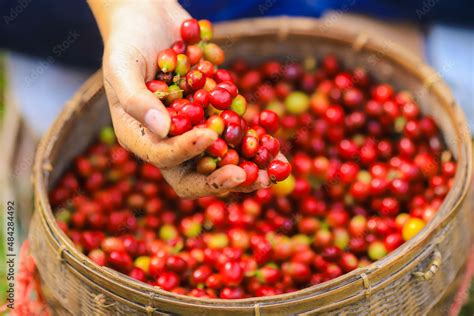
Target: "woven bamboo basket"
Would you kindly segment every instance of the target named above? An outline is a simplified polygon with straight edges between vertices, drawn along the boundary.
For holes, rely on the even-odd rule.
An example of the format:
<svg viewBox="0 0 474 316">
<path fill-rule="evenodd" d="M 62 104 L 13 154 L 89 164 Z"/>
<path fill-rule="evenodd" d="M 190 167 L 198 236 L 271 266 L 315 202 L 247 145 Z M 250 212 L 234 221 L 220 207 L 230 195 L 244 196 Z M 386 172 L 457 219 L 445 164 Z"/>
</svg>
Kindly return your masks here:
<svg viewBox="0 0 474 316">
<path fill-rule="evenodd" d="M 90 144 L 101 128 L 110 122 L 100 71 L 87 81 L 70 102 L 40 144 L 36 157 L 34 174 L 36 210 L 30 232 L 31 251 L 37 263 L 45 294 L 51 307 L 57 314 L 88 315 L 165 315 L 169 314 L 220 315 L 288 315 L 292 314 L 345 315 L 405 315 L 446 314 L 445 310 L 438 308 L 433 309 L 453 283 L 466 260 L 471 239 L 470 232 L 471 215 L 470 206 L 465 203 L 472 171 L 470 135 L 463 114 L 447 87 L 436 73 L 411 54 L 383 40 L 376 39 L 364 34 L 355 34 L 312 19 L 295 18 L 248 19 L 220 24 L 216 31 L 216 40 L 226 51 L 228 60 L 242 56 L 254 61 L 274 57 L 287 61 L 299 60 L 307 56 L 320 56 L 329 52 L 337 54 L 348 66 L 360 65 L 368 69 L 377 79 L 393 83 L 398 88 L 408 89 L 414 92 L 424 112 L 433 115 L 443 132 L 446 141 L 458 162 L 455 183 L 436 216 L 417 236 L 381 260 L 327 282 L 291 293 L 269 297 L 234 300 L 202 299 L 173 294 L 134 280 L 108 268 L 98 266 L 73 247 L 72 243 L 55 223 L 47 193 L 74 157 Z"/>
</svg>

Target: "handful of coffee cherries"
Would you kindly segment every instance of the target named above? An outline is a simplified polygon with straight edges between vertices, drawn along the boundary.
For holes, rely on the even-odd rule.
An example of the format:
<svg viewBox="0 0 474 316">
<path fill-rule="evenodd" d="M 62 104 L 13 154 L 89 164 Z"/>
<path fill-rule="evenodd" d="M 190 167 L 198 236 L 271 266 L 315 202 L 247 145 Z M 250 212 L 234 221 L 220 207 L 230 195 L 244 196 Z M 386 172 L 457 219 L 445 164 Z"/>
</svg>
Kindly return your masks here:
<svg viewBox="0 0 474 316">
<path fill-rule="evenodd" d="M 170 137 L 181 135 L 194 128 L 208 128 L 216 132 L 220 137 L 196 160 L 196 171 L 201 174 L 209 174 L 218 168 L 230 164 L 239 165 L 246 172 L 246 180 L 241 184 L 247 186 L 253 184 L 257 179 L 259 169 L 267 170 L 269 177 L 273 182 L 285 180 L 291 174 L 291 166 L 288 162 L 275 159 L 280 151 L 280 142 L 270 134 L 278 132 L 280 117 L 272 110 L 262 110 L 252 121 L 251 127 L 243 117 L 247 109 L 247 99 L 239 93 L 234 76 L 230 71 L 219 67 L 224 61 L 224 52 L 217 44 L 210 42 L 213 35 L 212 23 L 207 20 L 188 19 L 181 24 L 181 39 L 172 44 L 171 47 L 160 52 L 157 59 L 158 71 L 155 79 L 146 83 L 147 88 L 157 96 L 166 105 L 171 118 Z"/>
</svg>

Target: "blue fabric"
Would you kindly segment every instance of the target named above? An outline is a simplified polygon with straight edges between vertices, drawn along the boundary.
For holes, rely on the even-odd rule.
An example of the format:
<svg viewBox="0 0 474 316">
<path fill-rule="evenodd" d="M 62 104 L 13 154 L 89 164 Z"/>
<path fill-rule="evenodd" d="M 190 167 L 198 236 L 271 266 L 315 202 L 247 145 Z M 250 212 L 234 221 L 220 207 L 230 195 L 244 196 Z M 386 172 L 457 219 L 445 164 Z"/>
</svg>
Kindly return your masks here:
<svg viewBox="0 0 474 316">
<path fill-rule="evenodd" d="M 272 16 L 279 15 L 302 16 L 317 17 L 329 10 L 339 10 L 343 12 L 358 12 L 376 16 L 380 18 L 405 19 L 422 22 L 440 21 L 463 24 L 474 24 L 474 14 L 473 1 L 469 0 L 347 0 L 232 0 L 197 1 L 189 0 L 180 0 L 181 4 L 194 16 L 200 18 L 207 18 L 215 21 L 219 21 L 247 17 Z"/>
<path fill-rule="evenodd" d="M 51 0 L 1 0 L 0 5 L 0 10 L 2 21 L 0 21 L 0 47 L 46 58 L 53 56 L 61 63 L 66 63 L 89 67 L 99 67 L 102 53 L 102 45 L 95 21 L 85 0 L 69 0 L 65 1 Z M 472 7 L 473 0 L 332 0 L 206 0 L 202 1 L 188 0 L 181 0 L 180 3 L 194 16 L 198 18 L 206 18 L 217 21 L 249 17 L 284 15 L 318 17 L 328 10 L 338 10 L 342 12 L 360 12 L 386 19 L 409 19 L 420 22 L 428 22 L 434 20 L 469 24 L 474 24 L 474 11 Z M 59 54 L 54 53 L 56 45 L 62 45 L 67 39 L 70 32 L 76 32 L 80 35 L 73 43 L 74 49 L 69 49 Z"/>
<path fill-rule="evenodd" d="M 427 53 L 431 62 L 449 82 L 474 123 L 473 77 L 474 9 L 472 0 L 316 0 L 180 0 L 181 5 L 197 18 L 206 18 L 218 21 L 249 17 L 256 17 L 281 15 L 319 17 L 327 10 L 337 10 L 342 13 L 351 12 L 365 13 L 384 19 L 407 19 L 427 25 L 428 31 Z M 56 64 L 64 63 L 96 68 L 100 65 L 103 48 L 97 26 L 85 0 L 1 0 L 0 5 L 1 20 L 0 25 L 0 47 L 40 57 L 46 62 L 52 61 Z M 461 28 L 431 26 L 433 22 L 443 22 L 465 26 Z M 442 71 L 450 66 L 449 71 Z"/>
<path fill-rule="evenodd" d="M 434 25 L 427 33 L 426 49 L 429 61 L 433 68 L 437 70 L 444 80 L 448 83 L 461 107 L 463 108 L 469 123 L 471 131 L 474 132 L 474 29 L 465 29 L 444 25 Z"/>
<path fill-rule="evenodd" d="M 100 65 L 103 47 L 99 32 L 94 18 L 85 0 L 0 0 L 0 47 L 47 59 L 54 58 L 56 62 L 77 65 L 92 68 L 96 68 Z M 67 50 L 61 48 L 69 46 Z"/>
</svg>

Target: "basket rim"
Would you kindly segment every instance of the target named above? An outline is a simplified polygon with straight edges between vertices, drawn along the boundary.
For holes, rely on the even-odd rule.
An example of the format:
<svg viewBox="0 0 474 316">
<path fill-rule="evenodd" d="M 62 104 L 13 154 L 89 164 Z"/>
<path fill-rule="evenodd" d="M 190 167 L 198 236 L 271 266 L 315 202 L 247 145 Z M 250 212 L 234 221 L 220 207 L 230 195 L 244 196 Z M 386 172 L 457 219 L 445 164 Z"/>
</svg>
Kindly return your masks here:
<svg viewBox="0 0 474 316">
<path fill-rule="evenodd" d="M 384 271 L 398 267 L 397 272 L 405 264 L 417 258 L 416 249 L 427 245 L 432 237 L 448 223 L 457 213 L 468 191 L 472 173 L 471 148 L 470 136 L 464 115 L 447 86 L 436 72 L 407 50 L 395 44 L 385 47 L 381 39 L 362 33 L 357 33 L 343 29 L 335 25 L 326 25 L 321 21 L 310 18 L 274 17 L 270 18 L 245 19 L 219 23 L 216 27 L 216 40 L 236 37 L 231 34 L 231 30 L 239 30 L 238 38 L 274 35 L 284 39 L 288 36 L 311 36 L 316 39 L 337 42 L 344 45 L 354 45 L 363 39 L 362 46 L 357 46 L 357 50 L 383 54 L 383 58 L 397 65 L 422 83 L 438 78 L 427 87 L 450 115 L 451 124 L 460 128 L 456 129 L 458 167 L 454 180 L 454 185 L 444 200 L 436 216 L 413 238 L 382 259 L 366 267 L 354 270 L 335 279 L 290 293 L 266 297 L 233 300 L 221 299 L 203 299 L 172 293 L 129 278 L 118 272 L 100 267 L 91 261 L 74 247 L 71 241 L 59 228 L 54 219 L 46 188 L 49 172 L 43 167 L 50 163 L 47 158 L 56 143 L 58 132 L 63 130 L 67 122 L 74 118 L 78 107 L 84 106 L 86 99 L 83 95 L 94 97 L 104 92 L 101 79 L 102 75 L 100 70 L 88 80 L 70 101 L 40 142 L 35 158 L 34 173 L 34 192 L 42 223 L 50 233 L 49 237 L 55 246 L 64 250 L 64 258 L 75 270 L 78 266 L 84 271 L 94 274 L 97 285 L 111 291 L 111 285 L 116 285 L 143 297 L 143 302 L 149 301 L 150 292 L 158 299 L 164 299 L 171 303 L 199 307 L 225 308 L 228 310 L 246 308 L 252 308 L 258 303 L 261 308 L 273 306 L 291 305 L 305 300 L 323 298 L 336 292 L 352 290 L 353 296 L 359 295 L 364 289 L 361 275 L 365 274 L 371 284 L 378 284 Z M 257 35 L 255 29 L 260 30 Z"/>
</svg>

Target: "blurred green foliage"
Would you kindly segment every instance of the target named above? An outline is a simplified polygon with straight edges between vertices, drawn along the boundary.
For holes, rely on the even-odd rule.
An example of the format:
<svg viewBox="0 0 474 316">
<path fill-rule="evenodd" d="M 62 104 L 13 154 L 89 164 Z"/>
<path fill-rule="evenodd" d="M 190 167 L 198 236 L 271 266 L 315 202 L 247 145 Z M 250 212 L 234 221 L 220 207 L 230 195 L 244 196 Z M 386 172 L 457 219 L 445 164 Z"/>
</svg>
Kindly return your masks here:
<svg viewBox="0 0 474 316">
<path fill-rule="evenodd" d="M 471 279 L 471 284 L 469 292 L 469 297 L 466 303 L 463 307 L 460 313 L 460 316 L 470 316 L 474 315 L 474 281 L 472 280 Z"/>
</svg>

